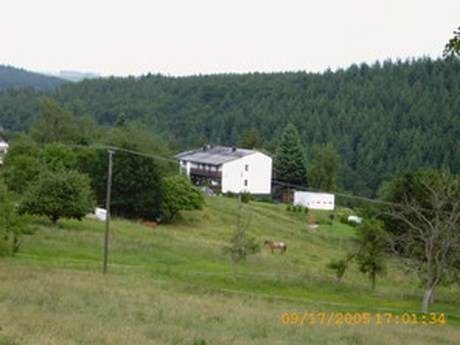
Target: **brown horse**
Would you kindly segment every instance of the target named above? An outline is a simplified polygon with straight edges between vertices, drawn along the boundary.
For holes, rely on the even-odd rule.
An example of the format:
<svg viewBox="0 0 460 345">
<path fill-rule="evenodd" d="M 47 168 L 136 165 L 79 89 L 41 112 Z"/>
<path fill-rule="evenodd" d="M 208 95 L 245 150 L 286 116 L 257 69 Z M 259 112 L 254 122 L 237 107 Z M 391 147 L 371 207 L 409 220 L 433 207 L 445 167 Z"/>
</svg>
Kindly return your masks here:
<svg viewBox="0 0 460 345">
<path fill-rule="evenodd" d="M 286 252 L 287 250 L 287 245 L 283 242 L 277 242 L 269 240 L 265 240 L 264 245 L 265 246 L 269 246 L 272 252 L 272 254 L 274 253 L 274 249 L 280 249 L 280 254 L 282 254 Z"/>
</svg>

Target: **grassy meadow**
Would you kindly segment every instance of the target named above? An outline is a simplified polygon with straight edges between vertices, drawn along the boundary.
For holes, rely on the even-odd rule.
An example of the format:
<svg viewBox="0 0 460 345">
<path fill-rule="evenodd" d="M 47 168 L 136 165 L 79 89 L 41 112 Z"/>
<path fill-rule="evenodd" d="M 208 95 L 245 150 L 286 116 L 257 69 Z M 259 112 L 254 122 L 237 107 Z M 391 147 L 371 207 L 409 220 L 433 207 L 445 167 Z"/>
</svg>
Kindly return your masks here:
<svg viewBox="0 0 460 345">
<path fill-rule="evenodd" d="M 419 311 L 421 291 L 413 274 L 406 271 L 397 259 L 390 260 L 386 275 L 378 279 L 376 291 L 371 291 L 369 280 L 354 267 L 346 272 L 343 282 L 336 283 L 333 272 L 324 267 L 330 260 L 340 258 L 353 247 L 354 229 L 338 222 L 322 225 L 314 232 L 307 230 L 307 214 L 287 212 L 284 205 L 253 202 L 243 205 L 243 220 L 248 226 L 248 232 L 262 244 L 265 239 L 280 240 L 289 244 L 286 255 L 273 254 L 266 248 L 238 266 L 237 275 L 233 275 L 230 259 L 221 250 L 231 237 L 235 227 L 238 205 L 235 199 L 214 197 L 206 199 L 206 206 L 202 211 L 184 212 L 175 224 L 158 226 L 154 229 L 129 221 L 117 219 L 112 222 L 110 244 L 109 274 L 101 275 L 101 266 L 104 223 L 87 219 L 83 221 L 63 220 L 56 227 L 44 220 L 37 221 L 35 235 L 25 237 L 17 257 L 0 258 L 0 345 L 13 344 L 207 344 L 460 344 L 460 288 L 443 286 L 437 293 L 433 311 L 447 313 L 447 325 L 284 325 L 280 316 L 285 312 L 325 311 L 344 312 L 392 312 L 396 314 Z M 320 221 L 327 219 L 327 213 L 316 212 L 314 216 Z"/>
</svg>

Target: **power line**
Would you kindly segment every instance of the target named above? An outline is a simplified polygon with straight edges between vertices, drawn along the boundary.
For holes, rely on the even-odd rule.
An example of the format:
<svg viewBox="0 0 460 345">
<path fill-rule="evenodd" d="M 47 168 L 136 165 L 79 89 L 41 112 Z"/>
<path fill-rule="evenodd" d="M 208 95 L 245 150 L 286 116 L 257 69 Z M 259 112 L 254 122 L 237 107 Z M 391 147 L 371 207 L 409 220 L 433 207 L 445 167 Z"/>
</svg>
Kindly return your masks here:
<svg viewBox="0 0 460 345">
<path fill-rule="evenodd" d="M 350 194 L 338 192 L 328 192 L 313 188 L 305 186 L 306 185 L 301 185 L 289 183 L 274 179 L 272 179 L 272 183 L 283 186 L 301 189 L 305 191 L 315 192 L 322 193 L 328 193 L 347 198 L 352 199 L 357 199 L 357 200 L 383 204 L 397 206 L 404 206 L 404 205 L 396 203 L 386 201 L 378 199 L 374 199 L 366 197 Z"/>
<path fill-rule="evenodd" d="M 408 209 L 408 206 L 403 204 L 392 202 L 387 201 L 379 199 L 374 199 L 367 197 L 340 192 L 327 192 L 317 189 L 305 186 L 305 185 L 294 184 L 274 179 L 270 181 L 275 184 L 307 191 L 323 193 L 330 193 L 342 197 L 371 203 L 384 205 L 391 206 Z M 177 159 L 165 157 L 133 150 L 121 148 L 115 146 L 95 144 L 95 145 L 86 146 L 84 145 L 66 145 L 70 147 L 81 148 L 86 148 L 104 150 L 110 150 L 128 153 L 149 158 L 158 160 L 162 160 L 171 163 L 178 164 Z M 434 211 L 434 209 L 423 208 L 422 210 L 427 211 Z M 448 211 L 441 211 L 439 212 L 448 214 Z"/>
<path fill-rule="evenodd" d="M 89 146 L 79 145 L 67 145 L 68 147 L 86 149 L 91 149 L 102 150 L 107 151 L 108 155 L 108 173 L 107 177 L 106 200 L 106 218 L 104 235 L 103 258 L 103 273 L 106 274 L 108 265 L 109 245 L 110 223 L 111 214 L 110 210 L 112 183 L 112 175 L 113 155 L 117 152 L 123 152 L 153 159 L 161 159 L 170 162 L 174 160 L 166 158 L 160 156 L 148 154 L 137 151 L 126 149 L 121 148 L 113 146 L 101 145 L 93 145 Z M 174 163 L 178 163 L 175 159 Z"/>
<path fill-rule="evenodd" d="M 356 199 L 361 201 L 370 202 L 375 204 L 379 204 L 396 207 L 404 209 L 413 210 L 407 205 L 399 203 L 391 202 L 379 199 L 372 199 L 367 197 L 359 196 L 351 194 L 336 192 L 327 192 L 316 189 L 302 185 L 293 184 L 273 179 L 272 178 L 272 183 L 281 185 L 293 188 L 297 188 L 302 190 L 307 191 L 322 193 L 328 193 L 332 194 L 346 198 L 352 199 Z M 436 211 L 432 208 L 420 208 L 420 210 L 425 211 Z M 439 212 L 445 214 L 450 214 L 450 212 L 448 211 L 436 210 Z"/>
<path fill-rule="evenodd" d="M 172 158 L 169 158 L 157 155 L 147 153 L 128 149 L 122 148 L 116 146 L 97 144 L 87 146 L 85 145 L 78 145 L 74 144 L 76 145 L 65 145 L 72 148 L 92 149 L 99 150 L 109 150 L 128 153 L 153 159 L 166 161 L 172 163 L 178 164 L 177 160 Z"/>
</svg>

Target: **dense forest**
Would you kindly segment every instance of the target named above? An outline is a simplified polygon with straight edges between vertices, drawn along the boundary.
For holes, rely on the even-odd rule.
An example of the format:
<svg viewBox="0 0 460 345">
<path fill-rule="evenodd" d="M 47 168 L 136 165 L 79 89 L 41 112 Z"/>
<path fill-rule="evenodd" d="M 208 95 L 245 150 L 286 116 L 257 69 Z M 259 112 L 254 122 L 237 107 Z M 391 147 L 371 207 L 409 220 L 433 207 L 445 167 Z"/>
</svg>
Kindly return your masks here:
<svg viewBox="0 0 460 345">
<path fill-rule="evenodd" d="M 19 88 L 30 87 L 37 90 L 52 90 L 65 83 L 66 81 L 62 79 L 41 74 L 20 69 L 10 66 L 0 65 L 0 90 L 15 88 Z"/>
<path fill-rule="evenodd" d="M 337 183 L 343 188 L 362 195 L 374 195 L 382 181 L 389 179 L 399 172 L 425 167 L 445 168 L 460 174 L 460 62 L 453 60 L 436 60 L 424 59 L 355 65 L 344 70 L 309 73 L 302 72 L 290 73 L 194 76 L 190 77 L 168 77 L 150 74 L 141 77 L 114 78 L 87 80 L 74 84 L 65 84 L 50 93 L 29 89 L 0 91 L 0 125 L 12 131 L 26 131 L 36 116 L 40 97 L 52 96 L 78 117 L 85 115 L 94 116 L 99 124 L 111 125 L 122 119 L 140 121 L 151 130 L 161 134 L 178 148 L 191 148 L 207 142 L 226 145 L 239 144 L 249 136 L 256 147 L 274 153 L 283 130 L 288 123 L 292 123 L 300 134 L 308 167 L 314 157 L 315 147 L 327 143 L 333 145 L 342 160 Z"/>
</svg>

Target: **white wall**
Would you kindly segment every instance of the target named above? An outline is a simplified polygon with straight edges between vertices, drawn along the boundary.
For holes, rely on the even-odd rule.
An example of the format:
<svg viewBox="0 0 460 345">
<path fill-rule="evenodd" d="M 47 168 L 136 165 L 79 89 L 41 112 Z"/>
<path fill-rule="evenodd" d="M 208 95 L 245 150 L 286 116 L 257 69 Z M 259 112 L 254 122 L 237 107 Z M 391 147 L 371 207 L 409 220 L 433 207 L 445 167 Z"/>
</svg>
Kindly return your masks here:
<svg viewBox="0 0 460 345">
<path fill-rule="evenodd" d="M 334 194 L 326 193 L 305 192 L 295 191 L 294 194 L 294 200 L 293 205 L 300 205 L 306 207 L 310 209 L 327 210 L 333 210 L 335 207 L 335 198 Z"/>
<path fill-rule="evenodd" d="M 222 193 L 231 192 L 238 193 L 241 191 L 246 191 L 255 194 L 271 194 L 272 160 L 269 156 L 256 151 L 255 153 L 224 163 L 222 167 Z M 247 186 L 243 185 L 245 180 L 247 181 Z M 244 168 L 248 164 L 248 171 Z"/>
</svg>

